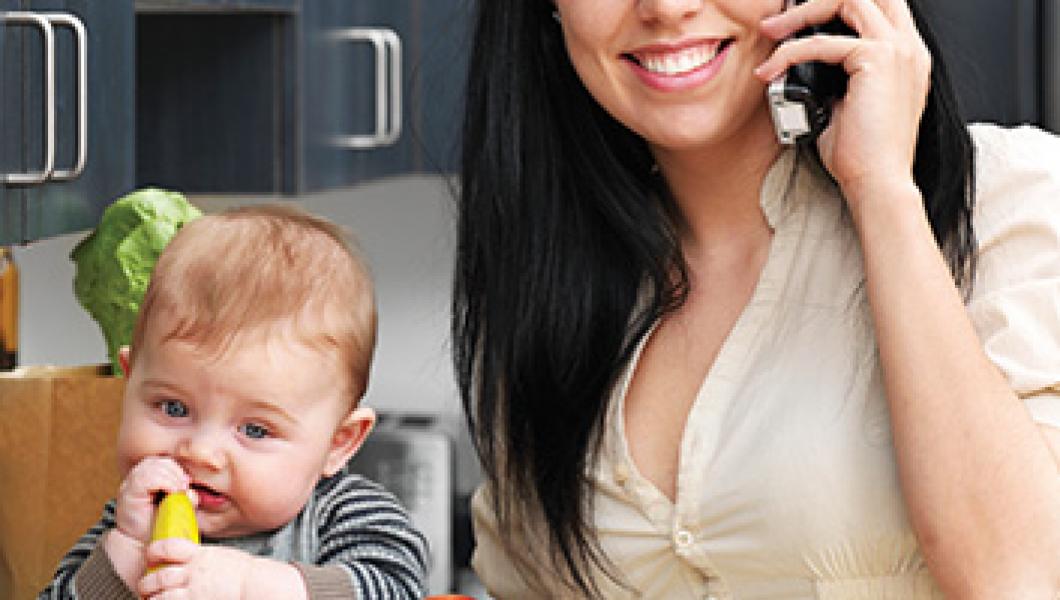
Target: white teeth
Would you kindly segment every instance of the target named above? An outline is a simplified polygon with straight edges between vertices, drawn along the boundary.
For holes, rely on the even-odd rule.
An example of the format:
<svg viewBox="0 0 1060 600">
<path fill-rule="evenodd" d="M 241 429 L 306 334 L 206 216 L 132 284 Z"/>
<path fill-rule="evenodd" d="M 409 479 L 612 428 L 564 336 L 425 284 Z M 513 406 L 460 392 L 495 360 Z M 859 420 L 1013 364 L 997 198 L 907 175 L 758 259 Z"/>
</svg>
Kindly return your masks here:
<svg viewBox="0 0 1060 600">
<path fill-rule="evenodd" d="M 687 48 L 674 53 L 650 55 L 637 55 L 638 62 L 646 69 L 654 73 L 666 75 L 677 75 L 692 71 L 708 63 L 715 57 L 720 44 L 708 48 L 700 46 Z"/>
</svg>

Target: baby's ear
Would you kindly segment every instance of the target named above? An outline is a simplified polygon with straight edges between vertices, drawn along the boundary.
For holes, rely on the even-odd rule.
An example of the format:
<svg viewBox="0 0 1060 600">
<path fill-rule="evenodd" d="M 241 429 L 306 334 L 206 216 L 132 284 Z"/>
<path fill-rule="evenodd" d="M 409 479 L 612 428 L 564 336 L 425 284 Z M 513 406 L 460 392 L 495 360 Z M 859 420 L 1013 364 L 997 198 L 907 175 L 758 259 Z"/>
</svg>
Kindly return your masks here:
<svg viewBox="0 0 1060 600">
<path fill-rule="evenodd" d="M 120 366 L 126 379 L 130 376 L 130 346 L 121 346 L 118 351 L 118 357 Z"/>
<path fill-rule="evenodd" d="M 366 407 L 358 407 L 349 413 L 336 430 L 333 436 L 325 464 L 323 475 L 331 477 L 343 468 L 348 461 L 360 447 L 372 429 L 376 421 L 376 415 L 373 409 Z"/>
</svg>

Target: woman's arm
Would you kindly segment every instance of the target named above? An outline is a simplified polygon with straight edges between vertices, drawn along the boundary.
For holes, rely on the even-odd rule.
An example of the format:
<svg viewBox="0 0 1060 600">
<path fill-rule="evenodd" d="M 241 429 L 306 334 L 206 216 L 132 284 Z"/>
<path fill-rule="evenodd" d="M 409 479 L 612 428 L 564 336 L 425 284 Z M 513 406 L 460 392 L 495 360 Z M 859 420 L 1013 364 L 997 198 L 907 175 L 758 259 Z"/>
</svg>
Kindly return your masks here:
<svg viewBox="0 0 1060 600">
<path fill-rule="evenodd" d="M 501 530 L 494 512 L 487 484 L 481 484 L 472 497 L 471 507 L 475 545 L 471 563 L 472 567 L 492 598 L 499 600 L 527 600 L 535 598 L 549 597 L 550 582 L 544 573 L 533 573 L 527 570 L 528 556 L 511 556 L 511 545 L 504 543 L 505 535 Z M 526 549 L 528 555 L 533 554 L 534 545 L 523 538 L 513 546 Z M 538 566 L 545 566 L 543 560 Z M 528 581 L 537 585 L 533 586 Z"/>
<path fill-rule="evenodd" d="M 1047 425 L 1039 425 L 1041 431 L 1052 451 L 1055 460 L 1060 464 L 1060 428 Z M 1055 401 L 1060 402 L 1060 397 Z"/>
<path fill-rule="evenodd" d="M 1039 429 L 994 364 L 987 358 L 926 221 L 919 192 L 909 181 L 851 191 L 854 219 L 862 240 L 869 298 L 872 309 L 890 409 L 903 494 L 924 553 L 932 572 L 950 595 L 961 598 L 1054 598 L 1060 588 L 1060 474 L 1046 437 L 1054 434 Z"/>
<path fill-rule="evenodd" d="M 930 82 L 931 58 L 904 0 L 812 0 L 763 22 L 763 30 L 780 41 L 809 22 L 823 23 L 837 14 L 858 31 L 859 37 L 814 37 L 783 43 L 757 73 L 766 81 L 792 64 L 816 59 L 842 65 L 850 77 L 846 97 L 835 106 L 832 123 L 817 142 L 823 162 L 842 188 L 862 243 L 867 284 L 888 399 L 903 495 L 928 565 L 948 596 L 956 598 L 1012 598 L 1053 600 L 1060 589 L 1060 474 L 1045 435 L 985 352 L 928 224 L 921 194 L 912 177 L 916 140 Z"/>
</svg>

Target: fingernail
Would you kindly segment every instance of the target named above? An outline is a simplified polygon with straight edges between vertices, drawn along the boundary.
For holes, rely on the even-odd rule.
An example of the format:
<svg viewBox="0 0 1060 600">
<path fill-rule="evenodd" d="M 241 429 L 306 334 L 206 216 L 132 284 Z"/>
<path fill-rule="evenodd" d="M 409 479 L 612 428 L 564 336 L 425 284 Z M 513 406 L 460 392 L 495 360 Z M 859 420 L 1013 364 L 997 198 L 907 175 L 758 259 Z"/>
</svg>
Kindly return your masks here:
<svg viewBox="0 0 1060 600">
<path fill-rule="evenodd" d="M 783 28 L 777 23 L 781 23 L 780 14 L 767 17 L 760 22 L 760 30 L 772 39 L 779 40 L 783 38 Z"/>
<path fill-rule="evenodd" d="M 764 18 L 760 21 L 760 26 L 767 27 L 778 20 L 781 15 L 779 13 L 777 14 L 771 15 Z"/>
</svg>

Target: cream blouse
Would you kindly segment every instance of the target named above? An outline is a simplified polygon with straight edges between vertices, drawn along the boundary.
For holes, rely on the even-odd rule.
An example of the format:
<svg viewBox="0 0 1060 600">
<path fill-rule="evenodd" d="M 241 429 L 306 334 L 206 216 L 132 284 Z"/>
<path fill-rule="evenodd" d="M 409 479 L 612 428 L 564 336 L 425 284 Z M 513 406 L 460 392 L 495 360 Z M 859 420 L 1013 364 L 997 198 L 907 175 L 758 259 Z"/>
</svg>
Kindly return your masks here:
<svg viewBox="0 0 1060 600">
<path fill-rule="evenodd" d="M 672 502 L 636 470 L 625 439 L 623 409 L 626 388 L 640 351 L 614 392 L 598 463 L 593 471 L 596 532 L 601 545 L 629 587 L 620 587 L 597 571 L 594 575 L 606 598 L 820 599 L 825 600 L 942 598 L 920 554 L 900 495 L 889 418 L 864 282 L 859 243 L 836 187 L 808 160 L 787 149 L 770 169 L 761 192 L 761 207 L 775 234 L 756 290 L 723 345 L 690 410 L 681 442 L 676 500 Z M 980 247 L 975 288 L 967 308 L 989 357 L 1001 369 L 1036 421 L 1060 427 L 1060 139 L 1029 127 L 1011 129 L 978 124 L 971 129 L 977 149 L 977 207 L 974 218 Z M 501 541 L 483 488 L 472 501 L 477 545 L 472 564 L 491 595 L 497 598 L 569 597 L 542 553 L 541 526 L 514 546 L 520 555 L 510 557 Z"/>
</svg>

